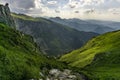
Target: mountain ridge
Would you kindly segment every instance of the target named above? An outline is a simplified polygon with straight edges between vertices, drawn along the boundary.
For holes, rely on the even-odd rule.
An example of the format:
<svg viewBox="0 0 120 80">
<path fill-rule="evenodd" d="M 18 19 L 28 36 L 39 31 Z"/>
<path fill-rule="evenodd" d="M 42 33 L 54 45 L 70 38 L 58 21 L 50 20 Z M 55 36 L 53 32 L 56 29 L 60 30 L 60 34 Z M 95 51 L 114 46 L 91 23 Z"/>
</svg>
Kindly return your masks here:
<svg viewBox="0 0 120 80">
<path fill-rule="evenodd" d="M 106 25 L 96 24 L 90 22 L 85 20 L 75 19 L 77 18 L 69 19 L 61 19 L 60 17 L 56 17 L 54 18 L 48 18 L 51 20 L 58 23 L 69 26 L 70 27 L 80 31 L 93 32 L 101 34 L 111 31 L 115 30 L 113 29 L 115 28 L 112 28 Z M 99 28 L 103 31 L 99 31 L 99 32 L 95 30 L 98 28 Z"/>
<path fill-rule="evenodd" d="M 16 18 L 16 22 L 18 26 L 17 29 L 17 30 L 21 31 L 26 34 L 28 34 L 34 37 L 34 41 L 38 44 L 41 50 L 43 50 L 43 52 L 48 53 L 50 53 L 47 55 L 60 55 L 64 53 L 66 53 L 74 49 L 76 49 L 82 46 L 85 42 L 93 37 L 98 35 L 97 33 L 78 31 L 74 29 L 68 27 L 54 22 L 47 19 L 41 18 L 35 18 L 23 15 L 22 16 L 18 14 L 13 14 L 13 17 Z M 33 26 L 34 24 L 34 28 Z"/>
</svg>

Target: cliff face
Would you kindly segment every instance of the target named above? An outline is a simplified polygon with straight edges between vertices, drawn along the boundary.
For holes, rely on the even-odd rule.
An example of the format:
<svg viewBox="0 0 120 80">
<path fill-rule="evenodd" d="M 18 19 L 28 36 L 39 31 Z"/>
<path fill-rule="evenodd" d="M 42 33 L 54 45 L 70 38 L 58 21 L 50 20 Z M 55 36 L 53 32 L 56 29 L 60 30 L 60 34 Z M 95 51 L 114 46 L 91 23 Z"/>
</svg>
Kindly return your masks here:
<svg viewBox="0 0 120 80">
<path fill-rule="evenodd" d="M 11 15 L 10 10 L 8 6 L 8 4 L 4 5 L 1 5 L 0 3 L 0 23 L 3 23 L 11 27 L 15 28 L 15 23 L 13 17 Z"/>
</svg>

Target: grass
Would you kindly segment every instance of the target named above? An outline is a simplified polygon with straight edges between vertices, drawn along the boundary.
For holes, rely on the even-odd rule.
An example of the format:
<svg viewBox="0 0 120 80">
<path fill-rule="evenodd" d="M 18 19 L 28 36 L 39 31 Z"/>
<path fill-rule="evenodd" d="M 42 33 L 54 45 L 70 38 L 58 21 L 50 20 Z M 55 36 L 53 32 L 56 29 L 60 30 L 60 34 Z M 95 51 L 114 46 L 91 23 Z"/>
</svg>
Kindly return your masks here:
<svg viewBox="0 0 120 80">
<path fill-rule="evenodd" d="M 61 57 L 60 61 L 66 62 L 67 63 L 71 66 L 73 67 L 77 67 L 78 69 L 82 69 L 82 70 L 90 79 L 95 80 L 106 80 L 113 79 L 117 80 L 120 79 L 120 67 L 119 69 L 120 63 L 120 40 L 119 42 L 120 38 L 120 31 L 113 31 L 115 32 L 110 32 L 97 37 L 92 39 L 93 40 L 88 41 L 88 43 L 80 49 L 74 51 Z"/>
<path fill-rule="evenodd" d="M 43 55 L 37 47 L 37 46 L 33 41 L 31 36 L 22 34 L 22 33 L 11 28 L 1 23 L 0 24 L 0 80 L 28 80 L 34 78 L 34 79 L 38 79 L 42 76 L 38 75 L 40 74 L 38 73 L 43 71 L 43 68 L 51 69 L 52 68 L 56 68 L 63 69 L 65 67 L 63 63 L 60 62 L 55 60 L 56 59 L 49 58 Z"/>
</svg>

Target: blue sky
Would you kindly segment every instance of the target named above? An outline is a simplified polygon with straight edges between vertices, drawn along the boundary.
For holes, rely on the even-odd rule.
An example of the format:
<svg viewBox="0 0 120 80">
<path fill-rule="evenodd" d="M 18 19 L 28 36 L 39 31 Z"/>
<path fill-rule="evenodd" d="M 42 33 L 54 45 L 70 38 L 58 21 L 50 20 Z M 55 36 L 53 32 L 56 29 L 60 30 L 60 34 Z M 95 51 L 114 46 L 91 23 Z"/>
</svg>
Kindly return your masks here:
<svg viewBox="0 0 120 80">
<path fill-rule="evenodd" d="M 5 4 L 7 1 L 10 5 L 10 7 L 13 12 L 22 13 L 23 13 L 33 16 L 40 16 L 44 17 L 42 16 L 54 17 L 58 16 L 64 18 L 75 18 L 86 19 L 90 19 L 107 20 L 120 21 L 120 0 L 0 0 L 0 4 L 1 3 Z"/>
</svg>

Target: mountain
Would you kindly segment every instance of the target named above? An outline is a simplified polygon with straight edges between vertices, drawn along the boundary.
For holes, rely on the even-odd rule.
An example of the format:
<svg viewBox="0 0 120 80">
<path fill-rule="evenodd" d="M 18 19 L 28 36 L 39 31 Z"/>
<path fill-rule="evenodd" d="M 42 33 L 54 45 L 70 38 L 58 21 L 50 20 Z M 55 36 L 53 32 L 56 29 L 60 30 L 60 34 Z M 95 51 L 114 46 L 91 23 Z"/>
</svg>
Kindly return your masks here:
<svg viewBox="0 0 120 80">
<path fill-rule="evenodd" d="M 120 67 L 119 69 L 120 63 L 120 39 L 119 41 L 120 37 L 120 31 L 113 31 L 115 32 L 110 32 L 99 36 L 95 38 L 94 38 L 87 43 L 86 45 L 79 49 L 73 51 L 68 54 L 64 55 L 65 56 L 62 56 L 60 60 L 67 63 L 68 64 L 73 67 L 79 68 L 77 69 L 79 70 L 81 69 L 83 73 L 87 75 L 90 78 L 88 79 L 95 80 L 108 80 L 112 79 L 115 80 L 119 80 L 120 78 Z"/>
<path fill-rule="evenodd" d="M 101 25 L 111 27 L 109 28 L 114 28 L 116 30 L 120 29 L 120 22 L 109 21 L 105 21 L 95 20 L 85 20 L 88 22 Z"/>
<path fill-rule="evenodd" d="M 115 29 L 110 27 L 106 25 L 96 24 L 93 23 L 95 22 L 92 23 L 88 21 L 77 19 L 76 18 L 70 19 L 62 19 L 59 17 L 55 17 L 57 18 L 50 18 L 50 20 L 51 20 L 58 23 L 69 26 L 70 27 L 80 31 L 93 32 L 101 34 L 104 33 L 111 31 L 114 31 Z M 98 29 L 102 30 L 103 31 L 98 31 Z"/>
<path fill-rule="evenodd" d="M 97 33 L 89 32 L 78 31 L 74 29 L 70 28 L 67 26 L 62 25 L 54 22 L 47 19 L 41 18 L 35 18 L 22 14 L 12 14 L 12 15 L 16 20 L 17 26 L 18 24 L 17 30 L 22 31 L 23 33 L 31 35 L 34 39 L 34 40 L 38 45 L 43 52 L 49 55 L 54 55 L 56 56 L 61 54 L 66 53 L 72 50 L 79 48 L 84 44 L 90 39 L 93 37 L 98 35 Z"/>
</svg>

